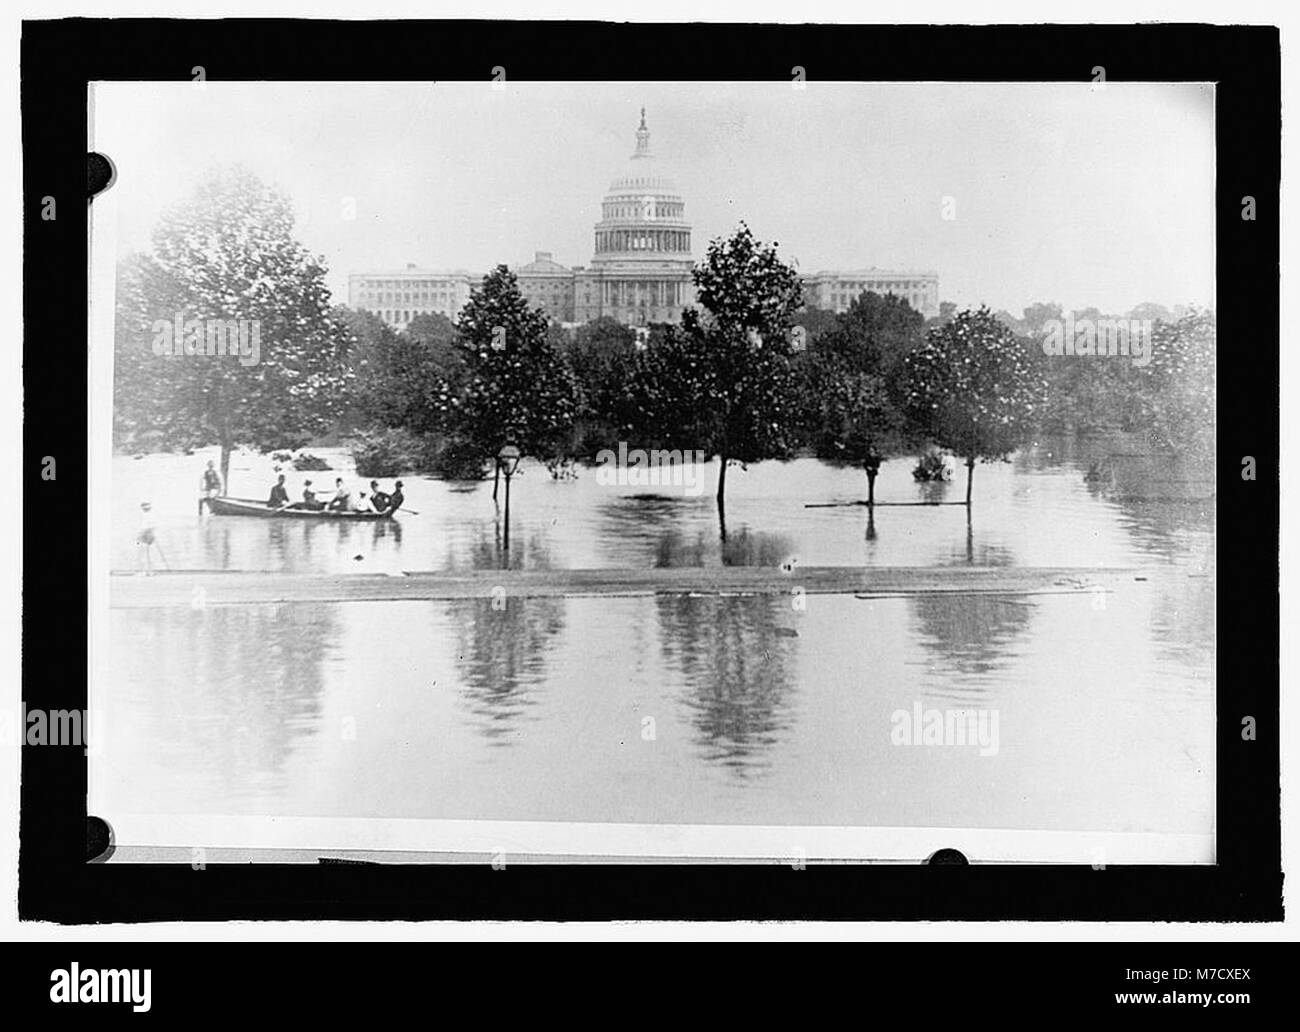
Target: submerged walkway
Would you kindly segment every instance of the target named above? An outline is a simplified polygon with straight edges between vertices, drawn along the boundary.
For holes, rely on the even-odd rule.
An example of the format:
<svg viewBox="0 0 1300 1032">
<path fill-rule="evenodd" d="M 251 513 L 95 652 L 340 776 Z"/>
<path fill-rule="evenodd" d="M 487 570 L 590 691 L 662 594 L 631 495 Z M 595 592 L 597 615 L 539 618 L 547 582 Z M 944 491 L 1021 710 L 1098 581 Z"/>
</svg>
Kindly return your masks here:
<svg viewBox="0 0 1300 1032">
<path fill-rule="evenodd" d="M 807 594 L 850 594 L 869 598 L 939 593 L 964 594 L 1054 594 L 1109 590 L 1119 583 L 1146 579 L 1140 570 L 1123 568 L 907 567 L 795 567 L 790 573 L 774 567 L 706 567 L 634 569 L 579 569 L 333 574 L 245 572 L 172 571 L 146 576 L 119 571 L 110 576 L 110 607 L 139 608 L 206 605 L 481 599 L 500 597 L 560 597 L 686 595 L 787 595 L 800 589 Z"/>
</svg>

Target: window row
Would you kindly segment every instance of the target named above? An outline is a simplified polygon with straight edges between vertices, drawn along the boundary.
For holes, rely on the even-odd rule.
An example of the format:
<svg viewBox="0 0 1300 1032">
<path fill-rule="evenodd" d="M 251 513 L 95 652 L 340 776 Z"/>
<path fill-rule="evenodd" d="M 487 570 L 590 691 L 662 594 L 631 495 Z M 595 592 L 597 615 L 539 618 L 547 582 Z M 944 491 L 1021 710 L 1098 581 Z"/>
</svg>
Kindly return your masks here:
<svg viewBox="0 0 1300 1032">
<path fill-rule="evenodd" d="M 596 232 L 596 253 L 643 251 L 671 253 L 690 253 L 690 233 L 685 231 L 657 230 L 611 230 Z"/>
</svg>

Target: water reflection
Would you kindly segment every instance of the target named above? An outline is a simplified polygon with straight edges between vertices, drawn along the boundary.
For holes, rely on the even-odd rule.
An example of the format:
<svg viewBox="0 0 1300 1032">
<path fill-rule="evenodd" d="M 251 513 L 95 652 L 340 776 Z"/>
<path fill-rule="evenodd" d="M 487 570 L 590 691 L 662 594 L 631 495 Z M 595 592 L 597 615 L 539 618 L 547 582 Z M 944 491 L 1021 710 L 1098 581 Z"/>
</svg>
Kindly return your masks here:
<svg viewBox="0 0 1300 1032">
<path fill-rule="evenodd" d="M 197 557 L 180 552 L 183 566 L 202 569 L 257 569 L 278 572 L 320 572 L 322 568 L 336 570 L 350 563 L 365 561 L 378 566 L 391 565 L 400 560 L 403 530 L 399 521 L 356 522 L 301 519 L 249 519 L 204 517 L 196 527 Z"/>
<path fill-rule="evenodd" d="M 391 545 L 394 550 L 400 550 L 401 546 L 403 530 L 401 520 L 382 520 L 371 523 L 372 531 L 371 544 L 377 550 L 383 548 L 384 544 L 391 541 Z"/>
<path fill-rule="evenodd" d="M 733 531 L 722 544 L 722 563 L 726 566 L 750 566 L 773 567 L 780 566 L 794 556 L 794 546 L 790 537 L 780 534 L 752 531 L 747 527 L 741 527 L 738 531 Z"/>
<path fill-rule="evenodd" d="M 121 632 L 115 635 L 116 685 L 148 691 L 147 705 L 137 709 L 153 727 L 151 737 L 173 745 L 152 755 L 167 779 L 215 778 L 223 791 L 246 797 L 281 786 L 285 764 L 295 749 L 317 730 L 324 679 L 323 669 L 339 636 L 334 607 L 261 605 L 139 611 L 119 616 Z M 175 770 L 177 760 L 188 768 Z"/>
<path fill-rule="evenodd" d="M 551 550 L 544 534 L 536 531 L 523 535 L 517 533 L 513 536 L 510 548 L 505 549 L 502 523 L 481 521 L 472 530 L 468 530 L 455 541 L 446 541 L 442 569 L 451 572 L 463 572 L 534 569 L 541 570 L 553 568 Z"/>
<path fill-rule="evenodd" d="M 451 615 L 456 627 L 456 663 L 462 677 L 462 698 L 478 733 L 494 745 L 511 744 L 522 732 L 522 721 L 529 708 L 536 702 L 535 691 L 547 678 L 549 653 L 566 626 L 564 600 L 551 598 L 512 599 L 500 594 L 497 598 L 464 600 L 451 603 Z M 429 611 L 436 623 L 441 615 L 440 606 Z"/>
<path fill-rule="evenodd" d="M 195 516 L 191 459 L 150 455 L 142 461 L 114 460 L 112 567 L 131 571 L 139 562 L 135 540 L 140 497 L 154 498 L 159 542 L 172 568 L 338 573 L 368 570 L 491 569 L 528 567 L 534 556 L 556 568 L 602 568 L 766 563 L 772 560 L 752 534 L 780 534 L 804 565 L 926 565 L 949 558 L 949 544 L 964 521 L 961 506 L 923 504 L 961 499 L 962 482 L 916 484 L 908 461 L 885 463 L 877 484 L 877 500 L 913 504 L 875 509 L 833 504 L 860 497 L 860 475 L 803 458 L 789 463 L 758 463 L 728 481 L 728 539 L 723 547 L 712 494 L 627 492 L 596 483 L 592 476 L 555 484 L 536 466 L 512 499 L 511 556 L 495 551 L 502 513 L 491 505 L 491 483 L 461 486 L 429 478 L 411 478 L 407 486 L 412 512 L 395 522 L 361 523 Z M 1045 439 L 1006 462 L 981 465 L 975 475 L 972 556 L 982 540 L 1010 549 L 1017 565 L 1140 565 L 1154 554 L 1179 559 L 1180 537 L 1213 536 L 1213 523 L 1184 526 L 1185 513 L 1212 512 L 1212 503 L 1121 501 L 1101 484 L 1084 482 L 1090 461 L 1118 452 L 1124 442 L 1107 439 Z M 332 463 L 347 478 L 351 460 L 341 450 Z M 517 559 L 516 547 L 527 538 L 535 542 Z"/>
<path fill-rule="evenodd" d="M 641 564 L 651 559 L 654 566 L 703 566 L 708 545 L 702 531 L 692 526 L 693 511 L 699 507 L 695 500 L 682 496 L 637 494 L 608 497 L 597 506 L 597 544 L 604 562 L 611 566 Z"/>
<path fill-rule="evenodd" d="M 915 595 L 909 601 L 919 634 L 918 641 L 927 653 L 927 667 L 941 689 L 934 694 L 951 695 L 968 700 L 985 695 L 988 688 L 987 677 L 1006 669 L 1014 644 L 1026 634 L 1034 610 L 1031 598 L 945 592 Z M 983 566 L 1011 566 L 1015 557 L 1006 549 L 985 542 L 974 548 L 968 529 L 965 551 L 959 556 L 954 553 L 944 565 L 959 565 L 970 562 Z"/>
<path fill-rule="evenodd" d="M 1213 558 L 1212 544 L 1216 521 L 1214 502 L 1157 502 L 1127 500 L 1114 502 L 1120 525 L 1132 535 L 1136 547 L 1142 552 L 1170 563 L 1191 558 L 1202 563 Z"/>
<path fill-rule="evenodd" d="M 779 566 L 795 555 L 794 540 L 790 535 L 753 530 L 743 523 L 723 538 L 718 533 L 716 525 L 701 508 L 699 499 L 646 494 L 613 497 L 599 507 L 600 532 L 599 545 L 610 565 L 633 566 L 648 563 L 657 568 L 724 566 Z"/>
<path fill-rule="evenodd" d="M 794 665 L 799 650 L 792 612 L 785 599 L 661 596 L 655 601 L 665 662 L 684 685 L 684 698 L 699 748 L 708 762 L 722 765 L 744 780 L 769 766 L 773 749 L 793 724 Z"/>
<path fill-rule="evenodd" d="M 229 521 L 219 523 L 210 521 L 200 527 L 200 542 L 201 560 L 198 567 L 205 569 L 226 570 L 231 568 L 231 537 L 232 527 Z"/>
</svg>

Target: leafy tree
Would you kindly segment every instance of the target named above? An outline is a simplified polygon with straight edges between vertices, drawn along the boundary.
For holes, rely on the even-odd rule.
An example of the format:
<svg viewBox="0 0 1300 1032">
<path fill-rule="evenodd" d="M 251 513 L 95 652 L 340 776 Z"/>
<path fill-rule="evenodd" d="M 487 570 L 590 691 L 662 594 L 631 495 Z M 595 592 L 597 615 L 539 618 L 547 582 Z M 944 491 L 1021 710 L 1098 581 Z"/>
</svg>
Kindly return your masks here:
<svg viewBox="0 0 1300 1032">
<path fill-rule="evenodd" d="M 1215 450 L 1216 402 L 1216 325 L 1213 313 L 1195 309 L 1174 323 L 1158 323 L 1153 327 L 1151 360 L 1148 366 L 1133 373 L 1140 385 L 1137 403 L 1139 410 L 1136 419 L 1147 427 L 1149 438 L 1156 447 L 1202 463 L 1213 464 Z"/>
<path fill-rule="evenodd" d="M 1027 438 L 1046 391 L 1046 383 L 1011 329 L 1004 325 L 986 307 L 960 312 L 948 325 L 928 331 L 925 342 L 906 358 L 907 376 L 906 398 L 911 424 L 943 448 L 966 460 L 967 476 L 966 505 L 970 506 L 973 471 L 976 460 L 1004 459 Z"/>
<path fill-rule="evenodd" d="M 454 389 L 450 381 L 462 372 L 459 354 L 449 356 L 436 342 L 429 343 L 428 338 L 394 330 L 372 312 L 344 310 L 343 319 L 355 337 L 351 364 L 355 379 L 354 396 L 358 413 L 371 426 L 402 429 L 421 436 L 445 432 L 449 396 Z"/>
<path fill-rule="evenodd" d="M 455 346 L 457 335 L 455 323 L 441 312 L 417 314 L 401 333 L 403 337 L 422 349 L 429 369 L 445 379 L 453 379 L 463 371 L 463 358 Z"/>
<path fill-rule="evenodd" d="M 1127 313 L 1127 318 L 1140 320 L 1149 319 L 1154 323 L 1159 322 L 1172 323 L 1177 321 L 1174 315 L 1165 307 L 1154 302 L 1141 302 Z"/>
<path fill-rule="evenodd" d="M 924 318 L 900 297 L 869 292 L 856 298 L 830 331 L 822 335 L 809 352 L 804 381 L 805 408 L 814 453 L 823 460 L 860 465 L 867 476 L 868 504 L 874 506 L 874 483 L 882 464 L 891 452 L 908 443 L 903 408 L 902 377 L 905 357 L 923 340 Z"/>
<path fill-rule="evenodd" d="M 874 507 L 874 482 L 890 448 L 890 442 L 901 428 L 902 420 L 882 377 L 864 372 L 846 370 L 836 374 L 819 376 L 815 382 L 817 388 L 809 393 L 817 426 L 813 449 L 818 458 L 839 463 L 860 465 L 867 476 L 867 504 Z"/>
<path fill-rule="evenodd" d="M 564 345 L 565 357 L 578 379 L 583 393 L 583 403 L 580 413 L 579 448 L 588 455 L 618 440 L 618 427 L 623 385 L 638 349 L 634 330 L 607 316 L 602 316 L 579 327 Z"/>
<path fill-rule="evenodd" d="M 792 320 L 792 327 L 800 327 L 804 330 L 803 339 L 806 348 L 812 348 L 822 336 L 834 330 L 838 324 L 838 316 L 832 311 L 814 306 L 806 306 L 796 313 Z"/>
<path fill-rule="evenodd" d="M 187 411 L 158 403 L 159 390 L 169 387 L 168 370 L 164 362 L 177 359 L 161 359 L 152 350 L 153 326 L 157 319 L 172 319 L 186 304 L 178 286 L 149 254 L 133 253 L 119 262 L 116 274 L 115 341 L 113 427 L 117 447 L 146 450 L 196 447 L 204 438 L 193 425 Z"/>
<path fill-rule="evenodd" d="M 165 213 L 153 235 L 154 257 L 134 262 L 126 271 L 128 290 L 119 311 L 116 351 L 124 371 L 117 379 L 125 421 L 137 431 L 148 431 L 163 448 L 183 448 L 220 444 L 222 481 L 228 485 L 230 451 L 239 446 L 294 449 L 327 428 L 346 400 L 348 332 L 331 317 L 323 260 L 308 253 L 293 236 L 294 215 L 287 199 L 244 169 L 235 167 L 216 172 L 203 182 L 193 196 Z M 240 320 L 257 333 L 256 354 L 219 354 L 223 334 L 209 335 Z M 183 354 L 156 353 L 176 344 L 171 327 L 179 316 L 184 331 Z"/>
<path fill-rule="evenodd" d="M 398 425 L 389 374 L 391 354 L 397 343 L 397 333 L 373 312 L 352 309 L 338 304 L 332 311 L 334 319 L 344 327 L 350 339 L 347 361 L 349 375 L 349 409 L 344 420 L 350 429 L 357 424 L 390 426 Z"/>
<path fill-rule="evenodd" d="M 507 440 L 512 440 L 523 454 L 545 459 L 554 458 L 569 445 L 582 398 L 578 380 L 548 336 L 548 319 L 541 309 L 531 307 L 519 291 L 516 276 L 502 264 L 486 276 L 481 287 L 473 291 L 456 324 L 457 348 L 465 365 L 465 374 L 447 400 L 448 426 L 465 444 L 477 448 L 486 460 L 492 458 Z"/>
<path fill-rule="evenodd" d="M 1024 308 L 1021 323 L 1022 331 L 1027 335 L 1040 338 L 1046 331 L 1046 327 L 1049 322 L 1063 320 L 1063 307 L 1058 303 L 1036 303 Z"/>
<path fill-rule="evenodd" d="M 705 314 L 688 308 L 679 331 L 666 332 L 636 360 L 624 394 L 633 415 L 632 428 L 671 447 L 697 449 L 720 459 L 717 503 L 725 537 L 725 476 L 730 461 L 749 462 L 789 456 L 797 413 L 796 384 L 791 367 L 788 331 L 803 299 L 797 272 L 779 260 L 775 246 L 758 243 L 744 223 L 730 238 L 713 240 L 704 259 L 693 270 L 696 294 Z"/>
</svg>

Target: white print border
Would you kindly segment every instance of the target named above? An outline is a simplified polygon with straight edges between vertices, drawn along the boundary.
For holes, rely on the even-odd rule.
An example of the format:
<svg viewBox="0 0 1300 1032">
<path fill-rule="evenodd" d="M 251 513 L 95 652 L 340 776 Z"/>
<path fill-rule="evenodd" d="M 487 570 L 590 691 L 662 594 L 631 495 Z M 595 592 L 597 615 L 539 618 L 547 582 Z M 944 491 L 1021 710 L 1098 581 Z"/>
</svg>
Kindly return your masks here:
<svg viewBox="0 0 1300 1032">
<path fill-rule="evenodd" d="M 457 820 L 161 815 L 99 813 L 113 828 L 118 849 L 160 847 L 214 850 L 303 850 L 298 862 L 316 863 L 321 853 L 411 853 L 395 862 L 429 862 L 434 854 L 459 853 L 486 863 L 504 854 L 507 863 L 550 857 L 664 860 L 750 860 L 794 864 L 797 859 L 918 864 L 941 848 L 956 848 L 974 863 L 1048 863 L 1104 865 L 1151 864 L 1207 865 L 1215 863 L 1214 834 L 1128 833 L 1003 829 L 798 826 L 683 825 Z"/>
</svg>

